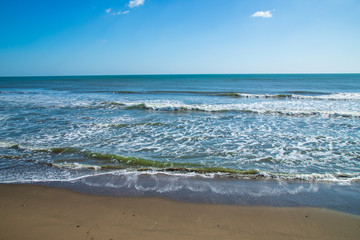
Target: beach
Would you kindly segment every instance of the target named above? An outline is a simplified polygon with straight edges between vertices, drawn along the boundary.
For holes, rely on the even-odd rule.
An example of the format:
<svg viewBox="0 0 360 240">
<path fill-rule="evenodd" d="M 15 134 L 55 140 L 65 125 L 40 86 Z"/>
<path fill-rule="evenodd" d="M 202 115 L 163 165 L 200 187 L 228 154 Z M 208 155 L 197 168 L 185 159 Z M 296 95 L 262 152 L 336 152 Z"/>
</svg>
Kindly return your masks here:
<svg viewBox="0 0 360 240">
<path fill-rule="evenodd" d="M 198 1 L 109 0 L 105 1 L 16 1 L 0 1 L 0 22 L 7 23 L 1 28 L 0 56 L 0 240 L 73 240 L 189 239 L 202 240 L 260 240 L 327 240 L 360 239 L 360 50 L 359 43 L 360 1 L 251 1 Z"/>
<path fill-rule="evenodd" d="M 318 239 L 357 239 L 360 235 L 360 216 L 317 208 L 289 208 L 219 205 L 178 202 L 159 198 L 119 197 L 111 197 L 88 195 L 74 192 L 70 190 L 43 186 L 25 185 L 10 185 L 2 184 L 0 188 L 0 239 L 143 239 Z"/>
<path fill-rule="evenodd" d="M 0 77 L 0 84 L 0 232 L 0 239 L 221 239 L 357 239 L 360 234 L 360 165 L 359 161 L 360 131 L 360 74 L 233 74 L 223 75 L 210 74 L 206 75 L 59 76 L 55 77 Z"/>
</svg>

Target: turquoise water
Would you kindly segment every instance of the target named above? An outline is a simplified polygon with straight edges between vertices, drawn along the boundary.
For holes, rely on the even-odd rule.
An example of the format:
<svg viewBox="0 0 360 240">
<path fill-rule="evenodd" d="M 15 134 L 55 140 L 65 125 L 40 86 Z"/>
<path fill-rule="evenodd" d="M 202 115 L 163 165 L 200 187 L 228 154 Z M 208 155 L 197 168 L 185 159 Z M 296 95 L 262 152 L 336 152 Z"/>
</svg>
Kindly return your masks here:
<svg viewBox="0 0 360 240">
<path fill-rule="evenodd" d="M 92 76 L 0 78 L 0 183 L 69 182 L 78 181 L 99 187 L 111 185 L 107 179 L 118 179 L 121 186 L 131 177 L 131 187 L 142 176 L 147 175 L 153 178 L 163 175 L 175 177 L 173 184 L 166 186 L 152 186 L 151 191 L 174 191 L 179 188 L 192 189 L 191 183 L 179 186 L 183 178 L 209 179 L 211 187 L 211 179 L 252 179 L 259 181 L 274 179 L 280 182 L 298 180 L 308 183 L 328 183 L 358 187 L 360 175 L 360 74 L 312 75 L 163 75 L 141 76 Z M 143 186 L 140 191 L 148 191 Z"/>
</svg>

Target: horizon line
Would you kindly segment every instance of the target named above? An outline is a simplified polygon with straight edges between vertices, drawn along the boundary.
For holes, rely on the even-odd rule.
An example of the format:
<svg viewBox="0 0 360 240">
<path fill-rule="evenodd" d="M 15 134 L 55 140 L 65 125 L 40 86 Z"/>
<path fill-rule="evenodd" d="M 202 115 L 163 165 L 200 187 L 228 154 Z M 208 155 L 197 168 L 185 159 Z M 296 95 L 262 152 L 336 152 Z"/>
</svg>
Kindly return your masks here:
<svg viewBox="0 0 360 240">
<path fill-rule="evenodd" d="M 86 77 L 107 76 L 166 76 L 185 75 L 183 76 L 190 75 L 310 75 L 308 74 L 317 75 L 326 75 L 347 74 L 360 74 L 360 72 L 342 72 L 344 73 L 338 72 L 340 73 L 156 73 L 150 74 L 152 73 L 136 74 L 85 74 L 63 75 L 7 75 L 1 76 L 0 74 L 0 78 L 32 77 Z"/>
</svg>

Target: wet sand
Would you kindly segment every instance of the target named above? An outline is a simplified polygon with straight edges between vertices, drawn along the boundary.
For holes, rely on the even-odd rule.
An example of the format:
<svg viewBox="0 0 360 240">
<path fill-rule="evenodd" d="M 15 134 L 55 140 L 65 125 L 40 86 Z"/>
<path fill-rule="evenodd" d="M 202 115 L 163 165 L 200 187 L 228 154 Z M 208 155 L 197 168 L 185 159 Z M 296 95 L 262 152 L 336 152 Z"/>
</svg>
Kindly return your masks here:
<svg viewBox="0 0 360 240">
<path fill-rule="evenodd" d="M 105 239 L 109 240 L 126 239 L 246 239 L 359 239 L 360 233 L 360 216 L 342 213 L 330 210 L 313 208 L 285 208 L 218 205 L 179 202 L 156 198 L 133 198 L 96 196 L 83 194 L 64 189 L 53 188 L 41 186 L 17 185 L 0 185 L 0 239 Z"/>
</svg>

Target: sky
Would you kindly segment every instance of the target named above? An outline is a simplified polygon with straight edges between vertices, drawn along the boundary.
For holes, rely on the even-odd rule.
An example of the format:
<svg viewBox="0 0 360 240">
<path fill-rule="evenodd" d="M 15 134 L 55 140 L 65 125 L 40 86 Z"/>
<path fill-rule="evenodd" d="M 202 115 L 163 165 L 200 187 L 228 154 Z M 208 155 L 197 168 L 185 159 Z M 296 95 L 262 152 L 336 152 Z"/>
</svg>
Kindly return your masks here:
<svg viewBox="0 0 360 240">
<path fill-rule="evenodd" d="M 0 76 L 45 76 L 68 75 L 116 75 L 139 74 L 225 74 L 258 73 L 360 73 L 360 0 L 354 0 L 75 0 L 63 0 L 59 1 L 47 0 L 0 0 Z"/>
</svg>

